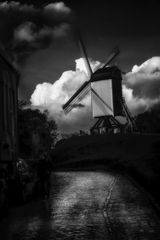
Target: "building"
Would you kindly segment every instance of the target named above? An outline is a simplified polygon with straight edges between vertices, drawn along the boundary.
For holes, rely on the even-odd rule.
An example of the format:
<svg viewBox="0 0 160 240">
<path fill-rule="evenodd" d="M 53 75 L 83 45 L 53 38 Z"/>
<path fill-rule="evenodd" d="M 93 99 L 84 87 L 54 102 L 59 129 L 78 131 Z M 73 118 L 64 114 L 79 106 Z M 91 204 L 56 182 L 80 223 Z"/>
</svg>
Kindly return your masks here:
<svg viewBox="0 0 160 240">
<path fill-rule="evenodd" d="M 3 164 L 13 166 L 13 164 L 17 157 L 18 148 L 17 123 L 17 112 L 18 96 L 17 98 L 18 92 L 18 88 L 19 76 L 18 72 L 12 63 L 4 50 L 2 46 L 0 46 L 0 168 Z"/>
</svg>

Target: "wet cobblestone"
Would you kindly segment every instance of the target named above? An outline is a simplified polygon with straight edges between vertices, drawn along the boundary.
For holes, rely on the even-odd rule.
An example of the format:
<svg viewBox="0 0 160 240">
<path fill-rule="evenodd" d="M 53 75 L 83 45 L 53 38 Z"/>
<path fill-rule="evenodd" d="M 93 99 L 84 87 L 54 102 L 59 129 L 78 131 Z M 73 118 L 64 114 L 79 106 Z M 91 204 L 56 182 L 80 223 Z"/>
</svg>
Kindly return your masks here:
<svg viewBox="0 0 160 240">
<path fill-rule="evenodd" d="M 127 179 L 120 176 L 116 182 L 112 195 L 110 199 L 110 202 L 107 209 L 112 229 L 113 233 L 115 239 L 155 239 L 160 239 L 160 221 L 158 216 L 153 207 L 152 207 L 150 202 L 142 192 Z M 118 237 L 116 236 L 118 232 Z"/>
<path fill-rule="evenodd" d="M 0 223 L 0 240 L 31 240 L 74 239 L 80 240 L 89 239 L 121 239 L 119 240 L 127 239 L 160 239 L 160 219 L 144 194 L 126 178 L 109 173 L 95 172 L 58 172 L 52 175 L 52 179 L 50 199 L 45 201 L 41 200 L 33 201 L 19 207 L 13 208 L 8 216 L 3 219 Z"/>
</svg>

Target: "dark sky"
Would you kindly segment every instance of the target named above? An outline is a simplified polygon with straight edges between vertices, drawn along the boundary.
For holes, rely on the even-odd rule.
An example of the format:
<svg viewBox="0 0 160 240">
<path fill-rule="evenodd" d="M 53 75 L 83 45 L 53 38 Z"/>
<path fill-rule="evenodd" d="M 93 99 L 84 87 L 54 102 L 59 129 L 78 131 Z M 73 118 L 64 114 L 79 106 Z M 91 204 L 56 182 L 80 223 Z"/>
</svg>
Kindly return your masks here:
<svg viewBox="0 0 160 240">
<path fill-rule="evenodd" d="M 125 70 L 129 70 L 135 64 L 139 64 L 151 57 L 160 54 L 160 19 L 159 21 L 160 4 L 156 1 L 140 1 L 116 1 L 93 1 L 85 1 L 81 3 L 75 3 L 74 8 L 78 16 L 80 26 L 84 37 L 88 52 L 88 54 L 99 60 L 104 59 L 110 49 L 116 44 L 118 45 L 121 51 L 121 54 L 119 58 L 119 63 L 123 68 Z M 71 0 L 70 3 L 72 5 Z"/>
<path fill-rule="evenodd" d="M 133 65 L 142 63 L 153 56 L 160 56 L 160 22 L 159 18 L 160 8 L 160 3 L 154 0 L 147 3 L 147 1 L 99 1 L 77 1 L 73 0 L 68 1 L 63 0 L 65 4 L 72 9 L 72 13 L 71 22 L 78 24 L 81 31 L 89 57 L 93 58 L 94 60 L 105 61 L 107 55 L 115 45 L 119 46 L 121 52 L 116 61 L 122 70 L 127 72 L 132 69 Z M 70 69 L 74 70 L 75 68 L 74 59 L 81 57 L 76 44 L 71 37 L 59 40 L 55 40 L 51 47 L 46 50 L 43 47 L 36 50 L 33 55 L 31 53 L 25 60 L 25 64 L 22 69 L 22 75 L 21 88 L 22 86 L 21 96 L 29 98 L 37 83 L 47 81 L 53 82 L 58 79 L 63 72 Z M 35 1 L 27 0 L 25 1 L 20 1 L 21 3 L 34 4 L 37 8 L 56 1 Z"/>
<path fill-rule="evenodd" d="M 80 27 L 87 49 L 88 55 L 96 59 L 104 60 L 110 50 L 117 44 L 121 50 L 121 54 L 119 57 L 119 63 L 127 72 L 135 64 L 140 64 L 148 58 L 156 55 L 160 55 L 160 22 L 159 17 L 160 9 L 160 5 L 159 1 L 135 1 L 131 0 L 125 1 L 104 1 L 100 0 L 96 1 L 84 1 L 66 0 L 65 3 L 73 10 Z M 27 2 L 38 3 L 38 5 L 57 1 L 46 1 L 42 0 L 40 1 L 25 1 Z"/>
</svg>

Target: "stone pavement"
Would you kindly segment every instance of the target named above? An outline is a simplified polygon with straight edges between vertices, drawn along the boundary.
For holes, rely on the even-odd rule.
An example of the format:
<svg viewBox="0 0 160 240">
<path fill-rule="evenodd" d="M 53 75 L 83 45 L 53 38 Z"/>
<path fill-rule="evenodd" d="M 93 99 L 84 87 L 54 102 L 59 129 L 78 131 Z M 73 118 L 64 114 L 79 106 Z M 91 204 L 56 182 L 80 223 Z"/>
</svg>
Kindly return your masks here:
<svg viewBox="0 0 160 240">
<path fill-rule="evenodd" d="M 153 240 L 160 239 L 160 218 L 145 195 L 132 183 L 126 177 L 108 172 L 58 172 L 52 175 L 52 179 L 50 199 L 45 201 L 41 200 L 35 200 L 17 208 L 13 208 L 8 216 L 3 219 L 0 223 L 0 240 L 37 240 L 66 239 L 70 240 L 75 239 L 81 240 L 88 239 L 111 239 L 130 240 L 134 239 Z"/>
</svg>

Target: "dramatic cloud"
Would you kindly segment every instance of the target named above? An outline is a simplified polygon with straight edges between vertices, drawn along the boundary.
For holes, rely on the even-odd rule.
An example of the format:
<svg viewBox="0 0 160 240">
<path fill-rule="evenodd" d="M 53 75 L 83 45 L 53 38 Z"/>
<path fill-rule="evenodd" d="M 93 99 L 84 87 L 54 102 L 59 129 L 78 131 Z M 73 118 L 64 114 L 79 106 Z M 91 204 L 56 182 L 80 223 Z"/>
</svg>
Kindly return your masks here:
<svg viewBox="0 0 160 240">
<path fill-rule="evenodd" d="M 41 8 L 37 8 L 32 5 L 22 4 L 18 2 L 6 2 L 8 1 L 0 3 L 0 31 L 4 33 L 0 35 L 0 40 L 5 47 L 14 54 L 16 54 L 19 60 L 23 59 L 27 55 L 38 49 L 47 47 L 53 43 L 55 38 L 64 37 L 70 32 L 72 21 L 72 14 L 71 9 L 62 2 L 51 3 Z"/>
<path fill-rule="evenodd" d="M 83 58 L 76 60 L 76 71 L 67 71 L 63 73 L 59 80 L 52 84 L 50 83 L 46 83 L 38 84 L 34 92 L 31 97 L 32 106 L 38 108 L 42 110 L 47 109 L 49 112 L 51 117 L 55 119 L 59 127 L 62 132 L 73 132 L 78 130 L 83 129 L 83 130 L 88 129 L 92 121 L 91 110 L 91 99 L 89 94 L 84 98 L 80 104 L 75 105 L 73 109 L 69 114 L 65 115 L 64 110 L 63 112 L 62 106 L 75 92 L 86 80 L 89 80 L 86 73 L 86 69 Z M 91 60 L 91 66 L 94 72 L 96 68 L 100 62 Z"/>
<path fill-rule="evenodd" d="M 142 112 L 149 109 L 155 105 L 155 104 L 160 103 L 160 57 L 153 57 L 145 62 L 141 65 L 139 66 L 135 65 L 132 70 L 131 72 L 127 73 L 124 77 L 124 81 L 123 92 L 129 107 L 135 115 L 136 113 Z"/>
<path fill-rule="evenodd" d="M 76 69 L 80 71 L 85 72 L 86 75 L 89 75 L 88 70 L 88 66 L 85 59 L 84 58 L 80 58 L 76 60 L 75 59 L 76 65 Z M 89 61 L 92 71 L 95 72 L 101 64 L 101 62 L 92 60 L 93 59 L 89 59 Z"/>
<path fill-rule="evenodd" d="M 51 42 L 54 41 L 55 37 L 63 37 L 67 36 L 68 31 L 69 33 L 70 28 L 69 24 L 65 23 L 59 25 L 54 27 L 55 28 L 50 28 L 46 26 L 40 29 L 37 29 L 36 25 L 34 23 L 30 22 L 26 22 L 17 27 L 14 32 L 14 40 L 15 40 L 17 44 L 25 41 L 26 42 L 31 45 L 31 44 L 35 43 L 33 44 L 37 43 L 37 47 L 39 46 L 38 42 L 41 43 L 45 41 L 43 40 L 49 38 L 47 39 Z"/>
<path fill-rule="evenodd" d="M 62 109 L 62 105 L 69 99 L 82 84 L 84 81 L 88 80 L 87 69 L 84 60 L 81 58 L 76 60 L 76 71 L 67 71 L 63 73 L 59 80 L 52 84 L 50 83 L 46 83 L 38 84 L 36 88 L 31 97 L 32 106 L 38 108 L 42 110 L 48 109 L 50 116 L 54 118 L 58 124 L 59 128 L 62 132 L 73 132 L 82 129 L 82 130 L 89 129 L 92 125 L 93 120 L 91 110 L 91 98 L 90 93 L 84 98 L 80 104 L 74 106 L 73 110 L 69 114 L 65 115 Z M 132 114 L 135 115 L 143 112 L 149 109 L 160 102 L 160 57 L 154 57 L 144 63 L 140 66 L 133 67 L 132 72 L 127 73 L 123 78 L 123 86 L 122 84 L 123 95 L 126 101 L 128 107 Z M 101 63 L 97 61 L 90 60 L 91 66 L 94 72 Z"/>
<path fill-rule="evenodd" d="M 17 29 L 15 29 L 14 34 L 14 36 L 15 40 L 20 41 L 25 41 L 30 42 L 34 41 L 36 37 L 35 34 L 34 30 L 35 28 L 35 24 L 34 24 L 31 22 L 26 22 L 17 27 Z"/>
<path fill-rule="evenodd" d="M 47 10 L 51 10 L 52 11 L 53 10 L 59 12 L 66 13 L 67 14 L 71 12 L 71 9 L 68 7 L 62 2 L 55 2 L 57 3 L 52 3 L 48 4 L 45 8 Z"/>
</svg>

